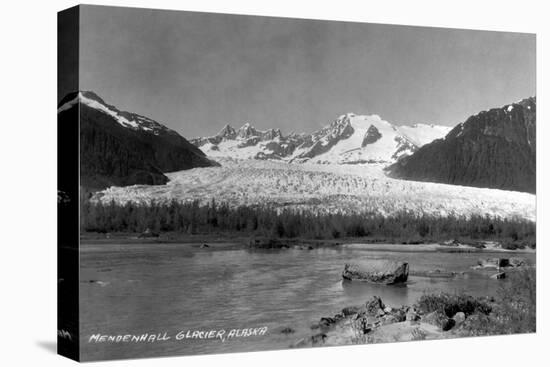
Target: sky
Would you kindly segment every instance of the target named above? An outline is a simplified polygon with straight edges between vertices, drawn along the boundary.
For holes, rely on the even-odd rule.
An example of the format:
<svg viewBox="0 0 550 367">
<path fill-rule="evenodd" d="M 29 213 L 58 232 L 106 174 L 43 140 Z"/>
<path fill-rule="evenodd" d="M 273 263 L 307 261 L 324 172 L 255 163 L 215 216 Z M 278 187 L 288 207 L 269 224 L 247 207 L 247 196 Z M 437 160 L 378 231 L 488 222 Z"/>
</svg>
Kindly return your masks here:
<svg viewBox="0 0 550 367">
<path fill-rule="evenodd" d="M 226 124 L 238 127 L 247 122 L 260 129 L 279 128 L 285 133 L 316 131 L 347 111 L 359 114 L 377 114 L 386 120 L 399 125 L 419 123 L 456 125 L 477 112 L 523 99 L 536 94 L 535 39 L 534 34 L 465 30 L 234 15 L 93 6 L 82 6 L 80 18 L 80 89 L 93 91 L 120 109 L 145 115 L 179 132 L 187 138 L 213 135 Z"/>
</svg>

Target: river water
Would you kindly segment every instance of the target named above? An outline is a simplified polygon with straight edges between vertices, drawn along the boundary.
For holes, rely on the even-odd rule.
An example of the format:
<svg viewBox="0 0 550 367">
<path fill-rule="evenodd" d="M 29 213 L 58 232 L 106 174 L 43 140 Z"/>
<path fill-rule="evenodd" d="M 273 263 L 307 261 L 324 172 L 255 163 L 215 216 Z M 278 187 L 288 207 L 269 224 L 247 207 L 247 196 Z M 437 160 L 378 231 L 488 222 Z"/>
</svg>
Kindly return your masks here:
<svg viewBox="0 0 550 367">
<path fill-rule="evenodd" d="M 459 272 L 466 271 L 480 259 L 499 256 L 493 253 L 461 253 L 374 251 L 357 246 L 303 250 L 198 249 L 190 244 L 112 245 L 81 246 L 81 348 L 83 360 L 106 359 L 280 349 L 286 348 L 301 338 L 312 334 L 310 327 L 322 317 L 334 315 L 346 306 L 362 304 L 374 295 L 380 296 L 388 306 L 412 305 L 424 292 L 442 291 L 451 292 L 467 292 L 473 295 L 494 295 L 501 283 L 486 276 L 467 275 L 453 278 L 434 278 L 411 276 L 405 286 L 388 286 L 342 281 L 341 274 L 345 263 L 378 259 L 408 261 L 411 273 L 439 269 Z M 225 337 L 232 331 L 246 328 L 268 328 L 264 335 L 259 335 L 206 339 L 176 339 L 177 334 L 182 331 L 225 330 Z M 90 342 L 91 335 L 140 335 L 146 333 L 167 335 L 171 339 L 152 342 Z M 535 262 L 535 254 L 521 254 L 531 262 Z M 280 331 L 287 326 L 296 331 L 287 335 Z"/>
</svg>

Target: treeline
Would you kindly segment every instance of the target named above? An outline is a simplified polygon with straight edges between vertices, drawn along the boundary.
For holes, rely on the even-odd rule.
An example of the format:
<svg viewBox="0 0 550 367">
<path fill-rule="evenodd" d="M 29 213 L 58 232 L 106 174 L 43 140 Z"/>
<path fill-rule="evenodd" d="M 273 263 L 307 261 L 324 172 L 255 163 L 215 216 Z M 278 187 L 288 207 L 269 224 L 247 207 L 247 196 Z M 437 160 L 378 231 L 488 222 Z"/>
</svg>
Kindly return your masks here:
<svg viewBox="0 0 550 367">
<path fill-rule="evenodd" d="M 174 201 L 163 203 L 142 204 L 130 202 L 123 205 L 112 202 L 107 204 L 83 200 L 81 207 L 81 230 L 88 232 L 127 232 L 142 233 L 148 229 L 155 232 L 177 232 L 195 234 L 240 233 L 244 235 L 253 235 L 280 238 L 334 239 L 348 237 L 369 237 L 385 239 L 393 239 L 405 242 L 436 240 L 444 240 L 453 238 L 490 239 L 512 242 L 520 242 L 533 247 L 535 240 L 535 223 L 527 220 L 519 219 L 509 220 L 486 216 L 460 217 L 441 217 L 403 212 L 390 217 L 385 217 L 379 214 L 319 214 L 267 207 L 243 207 L 232 208 L 223 203 L 219 204 L 212 200 L 210 204 L 201 206 L 198 201 L 189 203 Z"/>
</svg>

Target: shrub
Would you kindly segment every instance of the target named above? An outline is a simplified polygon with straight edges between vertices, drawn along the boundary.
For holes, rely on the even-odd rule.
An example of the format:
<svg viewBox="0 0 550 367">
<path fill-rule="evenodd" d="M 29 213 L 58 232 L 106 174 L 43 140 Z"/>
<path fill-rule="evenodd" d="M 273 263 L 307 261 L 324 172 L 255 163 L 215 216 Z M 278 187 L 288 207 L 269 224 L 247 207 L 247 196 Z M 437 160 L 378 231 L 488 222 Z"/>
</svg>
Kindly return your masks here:
<svg viewBox="0 0 550 367">
<path fill-rule="evenodd" d="M 440 293 L 438 294 L 426 294 L 420 297 L 417 303 L 416 308 L 422 313 L 427 314 L 436 311 L 443 313 L 450 318 L 454 316 L 458 312 L 463 312 L 466 316 L 471 315 L 477 312 L 483 314 L 489 314 L 492 309 L 491 305 L 486 300 L 463 294 L 459 294 L 455 295 L 446 293 Z"/>
<path fill-rule="evenodd" d="M 510 275 L 510 282 L 502 286 L 498 293 L 498 297 L 491 313 L 487 315 L 477 312 L 467 318 L 462 327 L 462 332 L 467 335 L 477 336 L 478 335 L 491 335 L 525 333 L 536 332 L 536 271 L 532 268 L 519 271 Z"/>
<path fill-rule="evenodd" d="M 500 307 L 497 311 L 499 318 L 507 323 L 507 328 L 510 333 L 515 333 L 536 332 L 536 272 L 534 268 L 527 268 L 510 275 L 511 280 L 509 284 L 503 285 L 498 294 Z"/>
<path fill-rule="evenodd" d="M 503 249 L 512 250 L 525 249 L 525 244 L 521 242 L 515 241 L 503 241 L 501 245 Z"/>
<path fill-rule="evenodd" d="M 461 333 L 470 336 L 495 335 L 502 334 L 499 329 L 495 321 L 495 317 L 479 313 L 475 313 L 466 318 L 465 322 L 461 326 Z"/>
</svg>

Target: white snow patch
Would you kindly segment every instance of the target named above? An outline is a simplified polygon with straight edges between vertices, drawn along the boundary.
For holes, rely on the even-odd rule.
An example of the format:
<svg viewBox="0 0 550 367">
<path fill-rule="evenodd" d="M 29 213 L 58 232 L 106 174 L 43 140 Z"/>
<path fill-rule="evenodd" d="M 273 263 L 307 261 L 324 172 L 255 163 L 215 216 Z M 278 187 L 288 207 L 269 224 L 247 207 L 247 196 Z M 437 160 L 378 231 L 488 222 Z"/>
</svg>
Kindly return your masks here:
<svg viewBox="0 0 550 367">
<path fill-rule="evenodd" d="M 75 97 L 74 99 L 65 103 L 57 109 L 57 113 L 59 113 L 61 112 L 69 109 L 78 102 L 78 97 Z"/>
<path fill-rule="evenodd" d="M 452 127 L 448 126 L 421 124 L 415 124 L 411 126 L 404 125 L 397 128 L 408 137 L 413 143 L 419 147 L 429 143 L 437 139 L 443 138 L 451 131 Z"/>
<path fill-rule="evenodd" d="M 131 121 L 127 119 L 116 111 L 113 110 L 95 100 L 88 98 L 79 91 L 79 98 L 80 102 L 85 104 L 90 107 L 103 112 L 109 115 L 115 119 L 119 124 L 125 127 L 130 127 L 136 129 L 140 127 L 135 121 Z"/>
<path fill-rule="evenodd" d="M 94 99 L 86 97 L 82 92 L 79 92 L 73 100 L 67 102 L 58 108 L 57 112 L 59 113 L 70 108 L 79 102 L 104 113 L 112 117 L 116 122 L 124 127 L 136 130 L 141 130 L 151 132 L 158 136 L 161 131 L 168 131 L 169 129 L 147 117 L 133 114 L 131 114 L 132 119 L 127 118 L 118 110 L 102 103 L 101 103 Z"/>
</svg>

